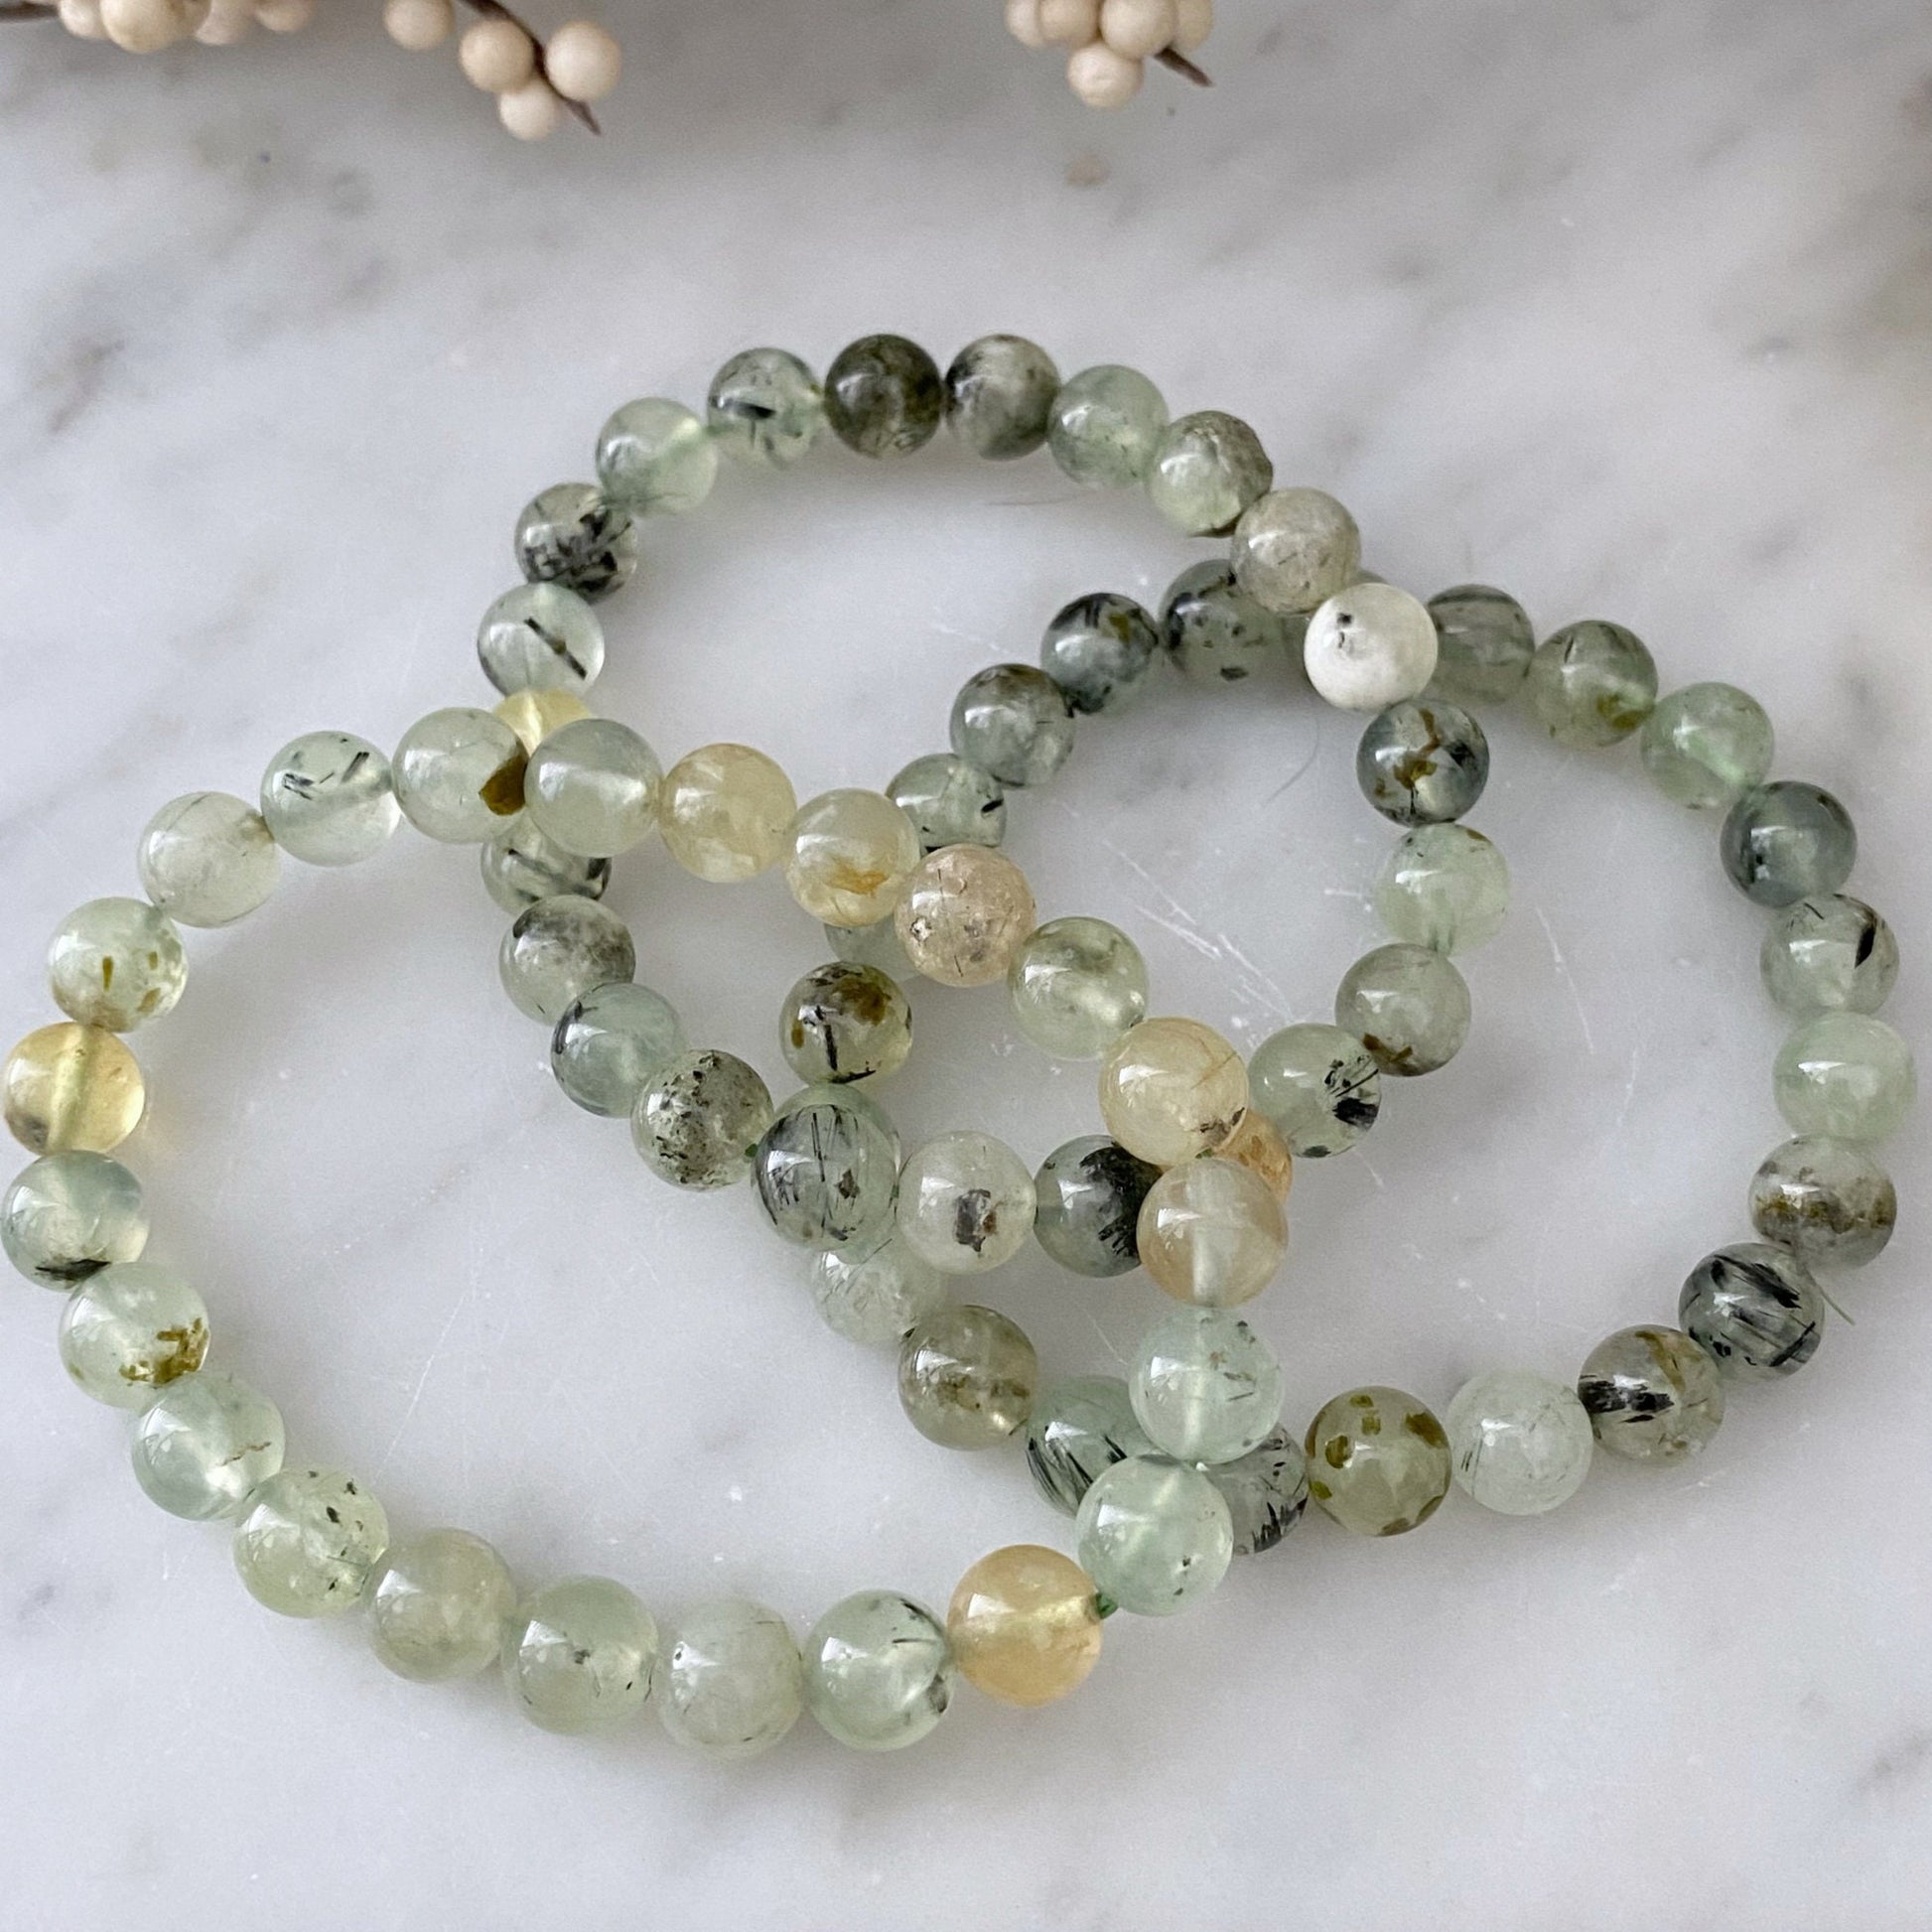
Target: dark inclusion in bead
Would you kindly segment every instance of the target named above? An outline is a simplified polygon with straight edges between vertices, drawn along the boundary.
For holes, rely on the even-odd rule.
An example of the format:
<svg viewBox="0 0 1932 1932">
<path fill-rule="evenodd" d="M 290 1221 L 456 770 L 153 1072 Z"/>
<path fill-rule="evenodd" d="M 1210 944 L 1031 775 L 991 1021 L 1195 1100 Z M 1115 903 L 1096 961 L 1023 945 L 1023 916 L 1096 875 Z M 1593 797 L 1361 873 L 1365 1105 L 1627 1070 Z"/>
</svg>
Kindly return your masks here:
<svg viewBox="0 0 1932 1932">
<path fill-rule="evenodd" d="M 1377 811 L 1401 826 L 1451 822 L 1464 816 L 1482 795 L 1490 767 L 1486 738 L 1478 722 L 1464 709 L 1446 700 L 1425 697 L 1392 704 L 1369 722 L 1358 745 L 1355 772 L 1362 792 Z"/>
<path fill-rule="evenodd" d="M 1287 1431 L 1277 1428 L 1252 1451 L 1232 1461 L 1209 1466 L 1203 1471 L 1229 1506 L 1236 1555 L 1258 1555 L 1278 1546 L 1302 1518 L 1310 1495 L 1305 1451 Z"/>
<path fill-rule="evenodd" d="M 827 417 L 838 439 L 859 455 L 878 458 L 908 454 L 922 447 L 936 432 L 944 415 L 945 388 L 937 365 L 922 348 L 900 336 L 883 335 L 862 338 L 842 350 L 827 372 L 824 388 Z"/>
<path fill-rule="evenodd" d="M 1091 1278 L 1110 1278 L 1139 1267 L 1137 1224 L 1143 1201 L 1161 1172 L 1106 1136 L 1090 1136 L 1064 1144 L 1047 1157 L 1036 1174 L 1037 1203 L 1035 1232 L 1040 1244 L 1052 1258 L 1074 1273 Z"/>
<path fill-rule="evenodd" d="M 566 483 L 553 486 L 535 497 L 519 517 L 515 540 L 517 565 L 528 582 L 555 582 L 594 603 L 621 588 L 633 574 L 638 558 L 638 536 L 629 512 L 608 502 L 594 484 Z"/>
<path fill-rule="evenodd" d="M 960 351 L 945 376 L 947 419 L 956 436 L 977 455 L 990 461 L 1009 461 L 1031 454 L 1045 443 L 1052 402 L 1060 387 L 1060 375 L 1052 359 L 1038 345 L 1019 337 L 996 335 L 977 340 Z"/>
<path fill-rule="evenodd" d="M 1821 1339 L 1826 1303 L 1807 1265 L 1785 1249 L 1762 1243 L 1746 1243 L 1721 1250 L 1703 1259 L 1686 1281 L 1680 1299 L 1680 1321 L 1685 1331 L 1711 1355 L 1726 1379 L 1768 1381 L 1793 1374 L 1814 1356 Z"/>
<path fill-rule="evenodd" d="M 1812 896 L 1836 893 L 1849 877 L 1857 854 L 1856 828 L 1840 800 L 1816 785 L 1786 779 L 1755 787 L 1736 800 L 1721 831 L 1721 856 L 1726 872 L 1738 889 L 1757 903 L 1784 907 Z"/>
<path fill-rule="evenodd" d="M 1040 650 L 1041 669 L 1058 685 L 1075 713 L 1090 715 L 1124 707 L 1145 688 L 1161 639 L 1154 620 L 1137 602 L 1114 592 L 1096 592 L 1069 603 L 1054 616 L 1044 632 Z"/>
</svg>

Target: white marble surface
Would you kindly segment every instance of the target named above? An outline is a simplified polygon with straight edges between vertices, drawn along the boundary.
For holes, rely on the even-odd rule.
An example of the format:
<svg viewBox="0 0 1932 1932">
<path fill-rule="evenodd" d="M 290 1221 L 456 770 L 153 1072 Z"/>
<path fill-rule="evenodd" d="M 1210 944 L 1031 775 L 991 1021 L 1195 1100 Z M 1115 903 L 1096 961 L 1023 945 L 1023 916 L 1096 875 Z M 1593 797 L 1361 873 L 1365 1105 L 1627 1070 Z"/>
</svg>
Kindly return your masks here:
<svg viewBox="0 0 1932 1932">
<path fill-rule="evenodd" d="M 197 785 L 247 791 L 278 743 L 325 724 L 391 741 L 423 709 L 483 698 L 468 642 L 527 494 L 585 468 L 602 414 L 633 392 L 696 395 L 726 352 L 769 339 L 824 362 L 850 335 L 897 327 L 943 352 L 993 327 L 1149 370 L 1175 404 L 1249 414 L 1289 479 L 1335 487 L 1359 513 L 1375 568 L 1422 591 L 1474 574 L 1515 588 L 1545 624 L 1601 613 L 1647 634 L 1672 681 L 1730 676 L 1772 706 L 1786 769 L 1838 788 L 1865 835 L 1857 885 L 1894 917 L 1909 963 L 1892 1017 L 1925 1037 L 1932 324 L 1932 27 L 1913 0 L 1224 1 L 1211 97 L 1159 78 L 1126 116 L 1085 117 L 979 0 L 653 0 L 624 10 L 632 72 L 602 142 L 507 143 L 447 62 L 402 58 L 336 6 L 311 41 L 136 63 L 33 29 L 0 44 L 9 250 L 0 324 L 5 1004 L 18 1031 L 43 1019 L 42 937 L 78 897 L 131 889 L 134 835 L 157 802 Z M 655 1725 L 589 1746 L 521 1727 L 490 1683 L 440 1693 L 388 1679 L 347 1629 L 278 1623 L 239 1590 L 219 1534 L 159 1516 L 127 1478 L 120 1426 L 63 1386 L 50 1296 L 0 1294 L 8 1429 L 0 1500 L 0 1924 L 41 1928 L 1923 1928 L 1932 1900 L 1932 1330 L 1922 1226 L 1932 1176 L 1917 1127 L 1891 1148 L 1908 1224 L 1798 1382 L 1741 1398 L 1710 1454 L 1677 1474 L 1607 1468 L 1558 1520 L 1502 1522 L 1456 1499 L 1424 1534 L 1369 1547 L 1313 1521 L 1184 1624 L 1114 1622 L 1101 1672 L 1073 1704 L 1026 1719 L 973 1699 L 913 1757 L 855 1760 L 806 1728 L 749 1769 L 682 1762 Z M 358 1469 L 404 1523 L 459 1521 L 496 1538 L 525 1576 L 607 1568 L 660 1606 L 739 1588 L 795 1619 L 869 1583 L 942 1599 L 965 1563 L 1001 1541 L 1065 1538 L 1013 1459 L 949 1458 L 903 1426 L 888 1369 L 818 1327 L 795 1265 L 741 1202 L 673 1197 L 642 1174 L 621 1131 L 568 1108 L 492 979 L 497 920 L 463 854 L 407 838 L 358 876 L 302 876 L 244 930 L 196 937 L 190 999 L 140 1043 L 159 1098 L 131 1153 L 158 1208 L 153 1248 L 206 1285 L 222 1353 L 282 1400 L 298 1451 Z M 1670 1313 L 1690 1263 L 1744 1231 L 1744 1180 L 1780 1131 L 1767 1086 L 1779 1026 L 1755 985 L 1756 916 L 1717 875 L 1711 824 L 1665 807 L 1624 759 L 1561 758 L 1504 722 L 1482 823 L 1516 868 L 1514 921 L 1470 966 L 1479 1022 L 1465 1059 L 1393 1097 L 1367 1156 L 1302 1173 L 1291 1271 L 1262 1306 L 1299 1420 L 1350 1382 L 1397 1381 L 1441 1405 L 1481 1364 L 1570 1370 L 1602 1331 Z M 1076 498 L 1044 461 L 993 472 L 939 452 L 888 475 L 831 453 L 791 483 L 733 477 L 699 520 L 653 533 L 599 695 L 667 753 L 724 736 L 765 745 L 810 788 L 873 781 L 941 740 L 951 690 L 1088 588 L 1157 591 L 1187 554 L 1138 502 Z M 1255 1040 L 1286 1017 L 1317 1014 L 1371 925 L 1360 896 L 1386 836 L 1351 785 L 1352 731 L 1286 683 L 1217 703 L 1170 685 L 1135 718 L 1089 730 L 1063 782 L 1017 805 L 1013 845 L 1049 907 L 1114 915 L 1145 940 L 1160 999 Z M 718 897 L 652 854 L 621 878 L 647 977 L 777 1078 L 772 1004 L 820 949 L 775 883 Z M 983 1124 L 1037 1156 L 1090 1120 L 1088 1075 L 1048 1069 L 1003 1028 L 1000 999 L 921 993 L 923 1048 L 892 1098 L 907 1133 Z M 1076 1285 L 1030 1261 L 990 1286 L 1064 1370 L 1106 1367 L 1150 1311 L 1145 1287 Z"/>
</svg>

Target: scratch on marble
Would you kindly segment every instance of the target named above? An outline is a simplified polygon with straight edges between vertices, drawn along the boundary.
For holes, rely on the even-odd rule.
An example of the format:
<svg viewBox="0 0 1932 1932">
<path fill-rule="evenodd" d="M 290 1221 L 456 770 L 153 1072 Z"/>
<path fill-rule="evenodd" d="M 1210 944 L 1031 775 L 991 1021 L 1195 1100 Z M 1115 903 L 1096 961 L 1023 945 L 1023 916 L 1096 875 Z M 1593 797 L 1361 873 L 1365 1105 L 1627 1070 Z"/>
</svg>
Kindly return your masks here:
<svg viewBox="0 0 1932 1932">
<path fill-rule="evenodd" d="M 375 1473 L 379 1474 L 387 1466 L 409 1426 L 420 1403 L 428 1381 L 440 1358 L 459 1317 L 474 1296 L 474 1284 L 465 1287 L 451 1308 L 442 1328 L 427 1354 L 402 1416 L 389 1442 L 375 1465 Z"/>
<path fill-rule="evenodd" d="M 1577 1014 L 1587 1053 L 1593 1057 L 1595 1050 L 1593 1038 L 1581 993 L 1572 974 L 1549 919 L 1540 906 L 1535 908 L 1537 919 L 1543 930 L 1556 971 L 1566 986 Z"/>
</svg>

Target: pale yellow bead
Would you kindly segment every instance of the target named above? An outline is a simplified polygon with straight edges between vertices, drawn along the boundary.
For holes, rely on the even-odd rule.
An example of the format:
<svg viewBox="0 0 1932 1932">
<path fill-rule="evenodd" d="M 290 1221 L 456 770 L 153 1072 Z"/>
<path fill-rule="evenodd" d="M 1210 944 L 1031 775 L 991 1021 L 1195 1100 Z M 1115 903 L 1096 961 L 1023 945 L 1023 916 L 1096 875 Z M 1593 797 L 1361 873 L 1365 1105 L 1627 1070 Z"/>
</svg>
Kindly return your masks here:
<svg viewBox="0 0 1932 1932">
<path fill-rule="evenodd" d="M 459 42 L 459 64 L 466 76 L 480 89 L 499 95 L 522 86 L 535 70 L 535 45 L 527 32 L 513 21 L 490 16 L 468 26 Z"/>
<path fill-rule="evenodd" d="M 1120 1037 L 1102 1064 L 1099 1107 L 1109 1132 L 1132 1153 L 1164 1169 L 1217 1150 L 1240 1128 L 1248 1109 L 1248 1077 L 1242 1057 L 1225 1038 L 1200 1023 L 1182 1018 L 1155 1018 L 1142 1022 Z"/>
<path fill-rule="evenodd" d="M 700 748 L 679 760 L 666 774 L 659 793 L 659 827 L 664 844 L 675 861 L 696 876 L 711 883 L 738 883 L 759 876 L 781 860 L 798 803 L 790 780 L 773 760 L 754 749 L 733 743 Z"/>
<path fill-rule="evenodd" d="M 69 34 L 85 40 L 101 41 L 108 38 L 101 16 L 100 0 L 59 0 L 58 14 L 61 23 Z"/>
<path fill-rule="evenodd" d="M 111 1032 L 69 1022 L 42 1028 L 24 1037 L 8 1056 L 0 1076 L 7 1126 L 17 1139 L 37 1155 L 72 1151 L 107 1153 L 119 1145 L 140 1121 L 145 1105 L 145 1084 L 139 1064 L 124 1042 Z"/>
<path fill-rule="evenodd" d="M 981 1692 L 1001 1702 L 1025 1708 L 1040 1707 L 1067 1695 L 1087 1678 L 1102 1651 L 1102 1625 L 1094 1581 L 1067 1557 L 1045 1547 L 1022 1545 L 998 1549 L 972 1566 L 952 1594 L 946 1629 L 959 1670 Z"/>
<path fill-rule="evenodd" d="M 1179 28 L 1175 0 L 1103 0 L 1099 18 L 1099 35 L 1109 49 L 1130 61 L 1145 61 L 1172 45 Z"/>
<path fill-rule="evenodd" d="M 101 0 L 100 17 L 105 36 L 126 52 L 145 53 L 158 51 L 193 35 L 207 17 L 210 0 Z"/>
<path fill-rule="evenodd" d="M 1183 1303 L 1206 1308 L 1235 1308 L 1254 1298 L 1276 1274 L 1287 1249 L 1287 1228 L 1280 1203 L 1265 1180 L 1249 1169 L 1224 1158 L 1208 1157 L 1178 1165 L 1165 1172 L 1146 1195 L 1137 1223 L 1137 1250 L 1146 1272 L 1164 1292 Z"/>
<path fill-rule="evenodd" d="M 202 45 L 224 47 L 239 44 L 251 34 L 256 25 L 252 0 L 212 0 L 207 17 L 196 31 L 194 39 Z"/>
<path fill-rule="evenodd" d="M 385 30 L 393 42 L 409 51 L 427 51 L 442 44 L 454 30 L 454 11 L 451 0 L 384 0 L 383 21 Z"/>
<path fill-rule="evenodd" d="M 1278 1129 L 1259 1107 L 1251 1106 L 1241 1125 L 1218 1150 L 1219 1157 L 1241 1164 L 1265 1181 L 1278 1201 L 1286 1202 L 1293 1186 L 1294 1155 Z"/>
<path fill-rule="evenodd" d="M 585 103 L 602 99 L 616 88 L 621 73 L 621 49 L 614 36 L 590 21 L 574 20 L 557 29 L 545 43 L 544 68 L 552 86 L 565 99 Z"/>
<path fill-rule="evenodd" d="M 1039 32 L 1044 43 L 1071 47 L 1083 47 L 1094 40 L 1098 32 L 1099 0 L 1040 0 L 1038 15 Z"/>
<path fill-rule="evenodd" d="M 908 959 L 923 976 L 953 987 L 979 987 L 1005 978 L 1017 949 L 1037 922 L 1034 897 L 1022 870 L 1001 853 L 975 844 L 942 848 L 926 857 L 908 879 L 895 914 L 896 930 Z"/>
<path fill-rule="evenodd" d="M 1042 28 L 1041 15 L 1041 0 L 1006 0 L 1005 19 L 1007 30 L 1014 39 L 1029 49 L 1039 50 L 1048 45 Z"/>
<path fill-rule="evenodd" d="M 787 830 L 783 865 L 787 885 L 801 907 L 823 923 L 849 929 L 875 924 L 893 913 L 907 878 L 920 861 L 918 834 L 902 809 L 879 792 L 842 788 L 819 795 L 802 806 Z"/>
<path fill-rule="evenodd" d="M 1067 72 L 1069 87 L 1084 104 L 1102 110 L 1122 107 L 1140 91 L 1144 77 L 1143 64 L 1117 54 L 1103 42 L 1096 41 L 1075 51 L 1069 58 Z"/>
<path fill-rule="evenodd" d="M 1214 0 L 1176 0 L 1177 27 L 1173 39 L 1173 46 L 1183 55 L 1190 55 L 1199 49 L 1211 35 L 1214 23 Z"/>
<path fill-rule="evenodd" d="M 526 141 L 544 140 L 556 131 L 563 118 L 561 99 L 541 76 L 534 75 L 521 84 L 500 93 L 496 99 L 499 122 L 515 138 Z"/>
<path fill-rule="evenodd" d="M 257 22 L 268 31 L 280 34 L 294 33 L 306 29 L 314 19 L 316 0 L 257 0 L 255 15 Z"/>
<path fill-rule="evenodd" d="M 520 691 L 505 698 L 494 707 L 495 715 L 514 732 L 527 753 L 533 753 L 544 739 L 564 725 L 580 721 L 593 715 L 589 707 L 573 693 L 553 688 Z"/>
</svg>

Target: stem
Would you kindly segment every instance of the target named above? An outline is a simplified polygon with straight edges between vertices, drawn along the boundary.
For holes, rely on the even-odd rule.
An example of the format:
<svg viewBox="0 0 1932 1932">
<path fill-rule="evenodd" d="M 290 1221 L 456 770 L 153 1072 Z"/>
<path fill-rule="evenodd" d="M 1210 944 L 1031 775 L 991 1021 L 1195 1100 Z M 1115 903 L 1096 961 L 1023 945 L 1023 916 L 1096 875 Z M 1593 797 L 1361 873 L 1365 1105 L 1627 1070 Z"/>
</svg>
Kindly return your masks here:
<svg viewBox="0 0 1932 1932">
<path fill-rule="evenodd" d="M 12 21 L 52 20 L 59 18 L 54 5 L 48 0 L 0 0 L 0 23 Z"/>
<path fill-rule="evenodd" d="M 1196 85 L 1210 88 L 1214 83 L 1207 73 L 1174 48 L 1170 47 L 1153 56 L 1155 60 Z"/>
<path fill-rule="evenodd" d="M 516 26 L 529 36 L 535 48 L 536 71 L 550 84 L 545 59 L 544 43 L 529 26 L 499 0 L 465 0 L 466 4 L 482 16 L 505 20 Z M 588 105 L 565 98 L 559 93 L 559 98 L 565 108 L 593 134 L 601 134 L 601 127 Z"/>
</svg>

